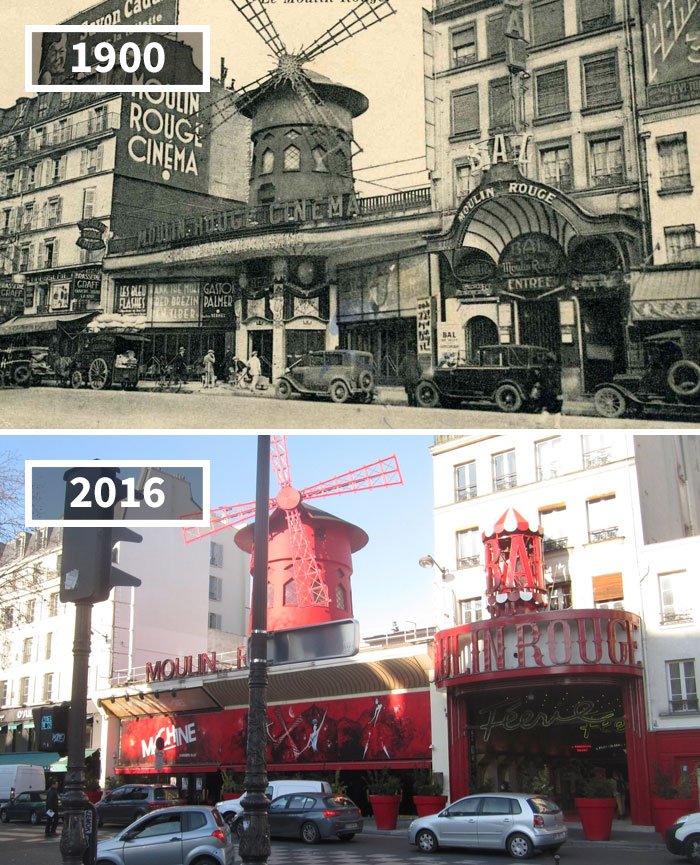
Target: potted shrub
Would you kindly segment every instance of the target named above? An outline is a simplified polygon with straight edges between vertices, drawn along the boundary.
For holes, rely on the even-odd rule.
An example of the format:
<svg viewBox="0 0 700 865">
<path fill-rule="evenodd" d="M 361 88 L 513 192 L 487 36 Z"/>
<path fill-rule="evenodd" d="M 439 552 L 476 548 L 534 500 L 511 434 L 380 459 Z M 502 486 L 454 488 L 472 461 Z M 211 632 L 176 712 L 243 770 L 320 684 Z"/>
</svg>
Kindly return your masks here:
<svg viewBox="0 0 700 865">
<path fill-rule="evenodd" d="M 605 841 L 610 839 L 612 823 L 616 810 L 616 801 L 614 797 L 614 782 L 610 779 L 596 776 L 582 782 L 579 788 L 581 793 L 575 798 L 574 802 L 580 817 L 585 838 L 591 841 Z"/>
<path fill-rule="evenodd" d="M 665 836 L 666 831 L 680 816 L 695 811 L 695 800 L 687 777 L 683 776 L 678 783 L 674 784 L 671 775 L 659 767 L 656 772 L 654 786 L 651 801 L 654 824 L 656 831 Z"/>
<path fill-rule="evenodd" d="M 399 807 L 401 799 L 401 783 L 399 777 L 389 774 L 387 769 L 369 771 L 367 778 L 367 790 L 369 799 L 378 829 L 393 829 L 397 827 Z"/>
<path fill-rule="evenodd" d="M 414 790 L 413 801 L 419 817 L 437 813 L 444 807 L 447 801 L 447 796 L 443 794 L 443 784 L 439 777 L 428 769 L 416 770 L 414 781 Z"/>
<path fill-rule="evenodd" d="M 103 795 L 99 785 L 99 779 L 92 777 L 88 777 L 85 786 L 85 793 L 88 800 L 93 804 L 99 801 Z"/>
<path fill-rule="evenodd" d="M 239 799 L 243 792 L 243 788 L 242 784 L 234 774 L 225 770 L 221 770 L 222 782 L 220 793 L 223 800 Z"/>
</svg>

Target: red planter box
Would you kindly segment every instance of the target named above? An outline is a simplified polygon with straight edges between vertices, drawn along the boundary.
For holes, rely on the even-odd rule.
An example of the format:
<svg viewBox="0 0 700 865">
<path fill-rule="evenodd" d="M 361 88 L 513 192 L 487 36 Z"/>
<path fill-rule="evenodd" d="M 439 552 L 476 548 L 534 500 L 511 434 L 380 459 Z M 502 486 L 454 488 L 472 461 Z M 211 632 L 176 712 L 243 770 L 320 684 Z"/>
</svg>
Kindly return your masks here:
<svg viewBox="0 0 700 865">
<path fill-rule="evenodd" d="M 371 795 L 368 797 L 371 805 L 375 820 L 377 829 L 391 830 L 397 827 L 399 807 L 401 799 L 401 795 Z"/>
<path fill-rule="evenodd" d="M 616 802 L 614 798 L 575 798 L 575 805 L 581 819 L 585 839 L 592 841 L 606 841 L 610 839 L 613 818 L 616 811 Z"/>
<path fill-rule="evenodd" d="M 244 794 L 241 792 L 226 792 L 222 794 L 222 800 L 232 800 L 240 798 Z"/>
<path fill-rule="evenodd" d="M 413 800 L 419 817 L 431 815 L 436 813 L 442 810 L 447 802 L 447 796 L 441 795 L 414 795 Z"/>
<path fill-rule="evenodd" d="M 669 799 L 651 796 L 652 814 L 656 831 L 664 837 L 667 829 L 675 822 L 677 818 L 685 814 L 691 813 L 697 810 L 694 799 Z"/>
</svg>

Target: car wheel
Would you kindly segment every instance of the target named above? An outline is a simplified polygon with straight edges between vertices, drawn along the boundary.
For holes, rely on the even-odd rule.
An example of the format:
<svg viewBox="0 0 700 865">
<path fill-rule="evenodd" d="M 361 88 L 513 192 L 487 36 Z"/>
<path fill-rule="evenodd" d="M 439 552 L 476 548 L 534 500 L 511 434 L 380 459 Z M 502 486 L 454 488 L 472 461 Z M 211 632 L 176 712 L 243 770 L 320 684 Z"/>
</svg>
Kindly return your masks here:
<svg viewBox="0 0 700 865">
<path fill-rule="evenodd" d="M 287 399 L 291 396 L 292 392 L 292 388 L 288 381 L 283 379 L 278 381 L 276 386 L 275 393 L 276 397 L 283 400 Z"/>
<path fill-rule="evenodd" d="M 683 850 L 684 854 L 688 860 L 693 863 L 700 863 L 700 835 L 693 835 L 686 839 L 684 843 Z"/>
<path fill-rule="evenodd" d="M 372 371 L 366 370 L 360 374 L 359 379 L 359 385 L 363 391 L 369 391 L 373 390 L 374 386 L 374 377 Z"/>
<path fill-rule="evenodd" d="M 13 378 L 14 384 L 23 387 L 29 387 L 31 384 L 32 376 L 30 367 L 21 363 L 20 365 L 16 366 L 13 373 Z"/>
<path fill-rule="evenodd" d="M 104 358 L 98 357 L 91 362 L 88 372 L 88 381 L 91 388 L 97 390 L 103 389 L 108 385 L 109 379 L 109 368 L 107 363 Z"/>
<path fill-rule="evenodd" d="M 433 408 L 438 406 L 440 402 L 440 396 L 436 387 L 432 382 L 422 381 L 416 385 L 415 391 L 416 401 L 419 406 L 425 408 Z"/>
<path fill-rule="evenodd" d="M 700 391 L 700 364 L 690 360 L 679 360 L 671 365 L 668 372 L 667 381 L 669 386 L 675 395 L 686 398 L 696 396 Z"/>
<path fill-rule="evenodd" d="M 627 411 L 627 400 L 623 394 L 614 387 L 603 387 L 596 391 L 594 398 L 594 402 L 596 410 L 600 416 L 607 418 L 620 418 L 624 416 Z"/>
<path fill-rule="evenodd" d="M 521 859 L 530 859 L 533 855 L 533 845 L 530 839 L 525 835 L 521 833 L 517 833 L 510 836 L 506 843 L 506 850 L 512 858 Z"/>
<path fill-rule="evenodd" d="M 421 853 L 432 853 L 437 851 L 438 847 L 437 839 L 433 832 L 424 828 L 418 832 L 415 839 L 417 848 Z"/>
<path fill-rule="evenodd" d="M 40 821 L 40 819 L 38 815 L 35 811 L 32 811 L 30 815 L 29 821 L 31 825 L 37 825 Z"/>
<path fill-rule="evenodd" d="M 499 410 L 510 413 L 518 411 L 522 406 L 523 400 L 518 390 L 514 385 L 508 384 L 503 384 L 497 388 L 494 394 L 494 401 Z"/>
<path fill-rule="evenodd" d="M 344 381 L 339 380 L 332 383 L 330 389 L 330 394 L 331 400 L 335 403 L 345 403 L 348 399 L 350 395 L 349 389 Z"/>
<path fill-rule="evenodd" d="M 0 812 L 0 821 L 4 823 L 8 823 L 9 821 L 9 815 L 7 811 L 8 810 L 3 810 L 1 811 Z"/>
<path fill-rule="evenodd" d="M 321 838 L 319 828 L 313 823 L 308 821 L 303 823 L 300 830 L 300 836 L 303 841 L 308 844 L 318 844 Z"/>
<path fill-rule="evenodd" d="M 346 833 L 338 836 L 340 841 L 341 841 L 345 842 L 350 841 L 355 837 L 355 833 Z"/>
</svg>

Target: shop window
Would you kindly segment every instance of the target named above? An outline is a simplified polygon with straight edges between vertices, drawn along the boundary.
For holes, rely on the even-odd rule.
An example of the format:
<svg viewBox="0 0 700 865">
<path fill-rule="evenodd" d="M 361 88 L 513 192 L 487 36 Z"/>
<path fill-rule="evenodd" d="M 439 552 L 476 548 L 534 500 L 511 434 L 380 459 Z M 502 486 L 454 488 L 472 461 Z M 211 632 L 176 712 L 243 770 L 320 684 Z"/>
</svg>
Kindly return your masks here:
<svg viewBox="0 0 700 865">
<path fill-rule="evenodd" d="M 541 45 L 565 37 L 564 16 L 564 5 L 563 0 L 533 0 L 531 37 L 533 45 Z"/>
<path fill-rule="evenodd" d="M 689 599 L 691 591 L 685 570 L 659 574 L 659 587 L 661 610 L 661 625 L 688 624 L 693 623 L 693 612 Z"/>
<path fill-rule="evenodd" d="M 681 132 L 674 135 L 657 138 L 656 143 L 659 160 L 660 191 L 671 192 L 681 190 L 687 191 L 691 188 L 690 167 L 686 132 Z"/>
<path fill-rule="evenodd" d="M 463 66 L 477 61 L 476 30 L 475 22 L 470 24 L 451 31 L 451 58 L 453 67 Z"/>
<path fill-rule="evenodd" d="M 268 148 L 263 153 L 261 163 L 260 174 L 263 175 L 272 173 L 274 169 L 274 152 Z"/>
<path fill-rule="evenodd" d="M 667 257 L 669 263 L 682 262 L 691 258 L 692 254 L 688 255 L 687 250 L 694 250 L 696 246 L 696 231 L 694 223 L 689 225 L 667 226 L 664 229 Z"/>
<path fill-rule="evenodd" d="M 43 680 L 42 700 L 45 702 L 53 702 L 53 687 L 54 673 L 45 673 Z"/>
<path fill-rule="evenodd" d="M 223 567 L 223 545 L 212 541 L 210 544 L 210 566 L 219 567 L 219 568 Z"/>
<path fill-rule="evenodd" d="M 560 473 L 560 462 L 561 438 L 559 436 L 540 441 L 535 443 L 536 477 L 538 481 L 547 480 L 553 478 L 558 477 Z"/>
<path fill-rule="evenodd" d="M 495 131 L 512 128 L 513 124 L 510 78 L 508 76 L 489 81 L 489 123 L 490 129 Z"/>
<path fill-rule="evenodd" d="M 301 166 L 301 152 L 296 146 L 292 145 L 284 149 L 283 158 L 283 165 L 284 171 L 299 171 Z"/>
<path fill-rule="evenodd" d="M 462 90 L 451 94 L 451 101 L 452 135 L 462 135 L 478 133 L 479 129 L 479 100 L 477 87 L 473 87 L 466 90 Z"/>
<path fill-rule="evenodd" d="M 466 598 L 459 601 L 460 619 L 460 624 L 469 624 L 483 620 L 483 601 L 481 597 Z"/>
<path fill-rule="evenodd" d="M 26 664 L 31 662 L 32 658 L 32 651 L 33 639 L 30 637 L 24 639 L 23 643 L 22 654 L 22 663 Z"/>
<path fill-rule="evenodd" d="M 667 678 L 669 693 L 669 708 L 671 712 L 698 711 L 699 705 L 695 669 L 695 663 L 692 659 L 666 661 Z"/>
<path fill-rule="evenodd" d="M 489 16 L 487 19 L 487 49 L 489 58 L 493 58 L 505 55 L 506 39 L 504 29 L 503 14 Z"/>
<path fill-rule="evenodd" d="M 220 601 L 222 600 L 222 590 L 223 580 L 219 577 L 209 575 L 209 600 Z"/>
<path fill-rule="evenodd" d="M 535 73 L 535 88 L 537 107 L 537 118 L 541 119 L 561 116 L 569 112 L 567 77 L 566 65 L 551 67 Z"/>
<path fill-rule="evenodd" d="M 607 132 L 588 137 L 589 183 L 595 187 L 606 187 L 618 185 L 624 182 L 624 171 L 622 133 L 618 131 Z"/>
<path fill-rule="evenodd" d="M 494 491 L 506 490 L 514 487 L 517 485 L 515 449 L 492 455 L 492 467 L 493 487 Z"/>
<path fill-rule="evenodd" d="M 568 548 L 568 539 L 567 510 L 565 504 L 558 504 L 539 509 L 539 521 L 543 531 L 543 548 L 545 552 L 553 550 L 560 550 Z"/>
<path fill-rule="evenodd" d="M 571 147 L 569 142 L 542 146 L 539 150 L 539 160 L 540 176 L 543 182 L 564 191 L 569 191 L 573 188 L 572 173 Z"/>
<path fill-rule="evenodd" d="M 48 632 L 45 637 L 45 652 L 44 654 L 45 660 L 50 660 L 52 653 L 52 633 Z"/>
<path fill-rule="evenodd" d="M 594 604 L 596 608 L 617 609 L 624 609 L 623 602 L 624 595 L 622 573 L 615 573 L 593 576 L 592 580 L 593 596 Z"/>
<path fill-rule="evenodd" d="M 589 543 L 596 543 L 618 537 L 619 533 L 619 512 L 615 494 L 608 494 L 593 498 L 587 500 L 588 527 Z"/>
<path fill-rule="evenodd" d="M 474 460 L 469 462 L 459 465 L 454 468 L 455 500 L 457 502 L 469 500 L 477 496 L 476 469 L 476 464 Z"/>
<path fill-rule="evenodd" d="M 578 5 L 580 28 L 581 32 L 587 32 L 609 26 L 614 23 L 614 5 L 613 0 L 578 0 Z"/>
<path fill-rule="evenodd" d="M 456 534 L 456 554 L 457 568 L 460 569 L 473 567 L 479 565 L 481 558 L 481 553 L 482 547 L 480 533 L 478 528 L 473 527 L 468 529 L 458 531 Z"/>
<path fill-rule="evenodd" d="M 50 594 L 49 598 L 48 609 L 48 613 L 49 617 L 54 617 L 58 615 L 59 597 L 59 593 L 55 592 Z"/>
<path fill-rule="evenodd" d="M 555 583 L 550 589 L 550 594 L 549 609 L 553 611 L 560 611 L 570 609 L 572 605 L 572 590 L 570 581 L 565 581 L 560 583 Z"/>
<path fill-rule="evenodd" d="M 283 591 L 283 606 L 298 606 L 298 598 L 297 585 L 294 580 L 290 580 L 284 584 Z"/>
<path fill-rule="evenodd" d="M 19 690 L 19 701 L 22 706 L 29 704 L 29 698 L 30 682 L 29 677 L 23 677 L 20 679 Z"/>
<path fill-rule="evenodd" d="M 582 59 L 584 92 L 583 97 L 585 108 L 592 109 L 615 105 L 621 101 L 620 90 L 619 73 L 616 52 Z"/>
<path fill-rule="evenodd" d="M 222 615 L 210 612 L 208 614 L 208 628 L 212 630 L 222 630 Z"/>
</svg>

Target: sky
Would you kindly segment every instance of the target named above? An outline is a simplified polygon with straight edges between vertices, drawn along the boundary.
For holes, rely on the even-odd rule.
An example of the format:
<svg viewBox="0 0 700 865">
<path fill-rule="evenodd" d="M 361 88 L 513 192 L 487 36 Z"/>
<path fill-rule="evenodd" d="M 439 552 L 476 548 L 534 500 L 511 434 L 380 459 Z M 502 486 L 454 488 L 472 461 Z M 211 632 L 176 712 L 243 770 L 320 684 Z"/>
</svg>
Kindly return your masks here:
<svg viewBox="0 0 700 865">
<path fill-rule="evenodd" d="M 429 448 L 433 442 L 432 436 L 402 435 L 288 435 L 287 445 L 293 485 L 302 488 L 367 464 L 396 454 L 404 485 L 325 498 L 313 504 L 366 530 L 370 543 L 354 555 L 352 581 L 354 617 L 359 620 L 363 636 L 390 632 L 394 620 L 401 630 L 431 625 L 431 573 L 418 565 L 418 558 L 433 553 L 432 468 Z M 82 435 L 57 433 L 49 435 L 2 435 L 0 451 L 13 454 L 21 465 L 25 460 L 118 459 L 153 460 L 178 459 L 209 460 L 211 465 L 211 506 L 248 502 L 255 498 L 257 436 L 245 435 Z M 278 484 L 271 472 L 271 493 L 274 497 Z"/>
<path fill-rule="evenodd" d="M 391 0 L 397 13 L 332 49 L 309 64 L 309 68 L 364 93 L 371 103 L 368 112 L 355 121 L 355 138 L 363 150 L 354 160 L 355 176 L 375 181 L 377 185 L 363 185 L 359 190 L 368 195 L 387 194 L 393 190 L 427 184 L 426 174 L 391 177 L 425 167 L 423 107 L 422 9 L 431 0 Z M 179 23 L 185 25 L 211 25 L 211 73 L 217 77 L 222 55 L 236 86 L 242 86 L 262 76 L 277 64 L 267 47 L 229 0 L 179 0 Z M 6 59 L 0 83 L 0 106 L 8 107 L 24 92 L 24 26 L 59 23 L 92 5 L 86 0 L 3 0 L 1 16 L 4 45 L 23 46 Z M 308 44 L 352 9 L 353 0 L 326 0 L 322 2 L 279 0 L 269 0 L 265 5 L 278 32 L 290 53 Z M 362 169 L 374 165 L 382 167 L 368 171 Z"/>
</svg>

